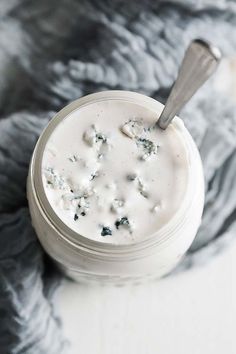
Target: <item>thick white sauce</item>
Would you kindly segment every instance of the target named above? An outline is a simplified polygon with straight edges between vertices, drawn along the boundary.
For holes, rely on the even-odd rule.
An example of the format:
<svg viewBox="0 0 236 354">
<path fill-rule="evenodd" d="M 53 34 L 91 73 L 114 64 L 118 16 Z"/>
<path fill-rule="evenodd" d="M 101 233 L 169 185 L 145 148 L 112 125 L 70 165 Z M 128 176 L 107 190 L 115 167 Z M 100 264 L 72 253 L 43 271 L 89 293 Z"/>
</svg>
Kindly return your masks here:
<svg viewBox="0 0 236 354">
<path fill-rule="evenodd" d="M 170 126 L 164 131 L 153 126 L 158 117 L 156 112 L 137 104 L 119 100 L 107 100 L 87 105 L 71 113 L 58 125 L 48 140 L 43 156 L 42 171 L 44 187 L 49 202 L 54 210 L 64 223 L 79 234 L 91 239 L 103 242 L 118 244 L 127 244 L 146 238 L 157 231 L 170 220 L 177 211 L 183 200 L 186 190 L 188 174 L 188 165 L 185 147 L 181 140 L 181 134 L 174 126 Z"/>
</svg>

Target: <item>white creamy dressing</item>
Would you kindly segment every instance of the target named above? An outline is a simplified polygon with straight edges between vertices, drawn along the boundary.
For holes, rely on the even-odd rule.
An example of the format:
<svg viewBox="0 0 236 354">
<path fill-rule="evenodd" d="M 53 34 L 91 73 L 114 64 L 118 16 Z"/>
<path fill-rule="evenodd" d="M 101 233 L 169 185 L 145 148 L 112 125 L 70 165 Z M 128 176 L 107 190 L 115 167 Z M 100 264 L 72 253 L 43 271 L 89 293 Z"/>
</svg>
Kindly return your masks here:
<svg viewBox="0 0 236 354">
<path fill-rule="evenodd" d="M 43 183 L 48 200 L 54 210 L 64 223 L 79 234 L 97 241 L 118 244 L 127 244 L 146 238 L 157 231 L 170 220 L 177 211 L 185 195 L 188 175 L 188 161 L 184 144 L 181 139 L 181 132 L 172 124 L 164 131 L 154 126 L 158 116 L 156 112 L 137 104 L 126 101 L 110 99 L 99 102 L 91 103 L 69 114 L 55 129 L 49 139 L 44 152 L 42 165 Z"/>
</svg>

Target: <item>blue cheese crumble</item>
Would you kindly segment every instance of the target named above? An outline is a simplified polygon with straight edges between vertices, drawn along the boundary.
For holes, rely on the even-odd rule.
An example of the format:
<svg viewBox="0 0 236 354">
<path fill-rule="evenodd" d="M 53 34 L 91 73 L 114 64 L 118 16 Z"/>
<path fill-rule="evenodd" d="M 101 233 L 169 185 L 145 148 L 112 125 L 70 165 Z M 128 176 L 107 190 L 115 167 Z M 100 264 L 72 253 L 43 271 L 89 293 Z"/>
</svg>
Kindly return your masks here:
<svg viewBox="0 0 236 354">
<path fill-rule="evenodd" d="M 144 198 L 148 198 L 149 196 L 149 194 L 147 190 L 147 187 L 141 178 L 135 173 L 131 173 L 126 176 L 127 180 L 134 183 L 138 191 Z"/>
<path fill-rule="evenodd" d="M 156 155 L 158 150 L 159 146 L 152 141 L 148 139 L 147 139 L 145 135 L 151 130 L 151 127 L 145 128 L 141 120 L 130 120 L 124 124 L 121 128 L 121 131 L 126 135 L 132 139 L 134 139 L 138 147 L 142 149 L 142 153 L 140 157 L 143 160 L 148 160 L 151 156 Z"/>
<path fill-rule="evenodd" d="M 101 236 L 109 236 L 107 235 L 111 236 L 112 235 L 112 231 L 110 227 L 106 226 L 103 226 L 101 232 Z"/>
<path fill-rule="evenodd" d="M 128 230 L 131 234 L 133 230 L 133 226 L 132 224 L 129 220 L 128 217 L 125 216 L 121 218 L 116 220 L 115 222 L 115 226 L 117 230 L 122 229 L 122 228 Z"/>
<path fill-rule="evenodd" d="M 144 130 L 143 124 L 142 121 L 136 120 L 130 120 L 124 124 L 121 128 L 121 131 L 126 135 L 132 139 L 139 137 L 143 134 Z"/>
<path fill-rule="evenodd" d="M 93 124 L 84 132 L 83 136 L 83 140 L 91 147 L 95 148 L 98 154 L 97 155 L 97 159 L 100 160 L 106 155 L 112 146 L 111 142 L 108 136 L 103 133 L 98 131 L 97 127 Z"/>
<path fill-rule="evenodd" d="M 136 141 L 137 146 L 141 148 L 142 148 L 143 153 L 142 151 L 141 159 L 145 160 L 149 159 L 152 155 L 156 155 L 159 147 L 160 146 L 155 144 L 155 143 L 148 139 L 144 138 L 138 138 Z"/>
<path fill-rule="evenodd" d="M 47 187 L 49 187 L 53 189 L 59 189 L 63 190 L 68 189 L 68 186 L 65 180 L 55 169 L 51 167 L 47 167 L 44 172 L 44 173 L 46 180 Z"/>
<path fill-rule="evenodd" d="M 73 214 L 81 215 L 82 216 L 86 216 L 90 210 L 90 203 L 89 199 L 94 193 L 93 189 L 85 189 L 74 192 L 72 189 L 70 193 L 66 193 L 62 195 L 61 200 L 61 205 L 62 209 L 68 210 L 72 211 Z M 78 219 L 77 217 L 76 220 Z"/>
</svg>

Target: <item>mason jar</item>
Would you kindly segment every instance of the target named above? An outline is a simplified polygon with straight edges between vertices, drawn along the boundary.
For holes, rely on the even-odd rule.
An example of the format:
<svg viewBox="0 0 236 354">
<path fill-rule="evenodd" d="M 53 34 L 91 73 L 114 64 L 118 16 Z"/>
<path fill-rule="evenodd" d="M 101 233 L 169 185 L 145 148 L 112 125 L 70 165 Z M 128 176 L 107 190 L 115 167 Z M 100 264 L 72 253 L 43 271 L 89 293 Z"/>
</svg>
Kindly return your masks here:
<svg viewBox="0 0 236 354">
<path fill-rule="evenodd" d="M 47 142 L 56 127 L 72 112 L 92 103 L 108 100 L 120 100 L 138 104 L 156 112 L 158 117 L 163 109 L 163 105 L 158 101 L 138 93 L 125 91 L 105 91 L 83 97 L 71 103 L 60 111 L 49 123 L 39 138 L 34 150 L 29 170 L 27 185 L 27 192 L 32 224 L 37 234 L 39 240 L 45 250 L 57 264 L 67 275 L 76 280 L 81 281 L 85 279 L 92 280 L 117 281 L 136 280 L 149 277 L 161 277 L 171 271 L 182 258 L 190 246 L 194 239 L 201 221 L 204 201 L 204 183 L 202 165 L 198 150 L 190 134 L 180 119 L 175 117 L 172 124 L 177 126 L 186 151 L 189 166 L 185 194 L 177 211 L 170 220 L 152 235 L 142 240 L 128 244 L 115 244 L 96 241 L 81 235 L 67 226 L 54 211 L 47 198 L 42 179 L 42 159 Z"/>
</svg>

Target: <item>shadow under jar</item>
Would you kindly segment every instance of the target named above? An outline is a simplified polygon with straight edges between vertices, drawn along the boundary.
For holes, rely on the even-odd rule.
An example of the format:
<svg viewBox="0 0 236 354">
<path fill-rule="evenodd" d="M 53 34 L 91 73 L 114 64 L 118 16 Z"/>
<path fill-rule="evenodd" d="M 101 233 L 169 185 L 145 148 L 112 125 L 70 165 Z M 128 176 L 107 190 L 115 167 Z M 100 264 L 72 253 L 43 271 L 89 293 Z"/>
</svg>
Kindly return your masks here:
<svg viewBox="0 0 236 354">
<path fill-rule="evenodd" d="M 171 271 L 177 264 L 191 245 L 201 221 L 204 201 L 204 186 L 201 160 L 196 146 L 191 136 L 180 119 L 176 117 L 165 131 L 160 130 L 155 124 L 163 108 L 162 104 L 153 99 L 137 93 L 125 91 L 105 91 L 83 97 L 73 102 L 60 111 L 49 123 L 39 138 L 32 156 L 27 183 L 27 193 L 33 226 L 43 247 L 65 273 L 77 281 L 90 280 L 117 281 L 136 280 L 146 277 L 162 277 Z"/>
</svg>

